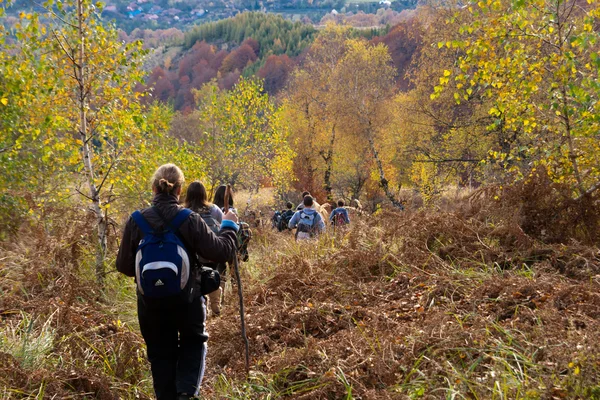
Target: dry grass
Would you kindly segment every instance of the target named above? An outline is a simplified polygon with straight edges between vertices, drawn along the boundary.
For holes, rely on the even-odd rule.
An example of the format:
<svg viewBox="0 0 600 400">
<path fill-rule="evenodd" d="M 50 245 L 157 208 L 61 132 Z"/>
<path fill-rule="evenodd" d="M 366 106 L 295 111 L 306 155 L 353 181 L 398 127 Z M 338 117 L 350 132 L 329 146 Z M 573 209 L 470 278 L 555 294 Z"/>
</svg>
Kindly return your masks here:
<svg viewBox="0 0 600 400">
<path fill-rule="evenodd" d="M 443 207 L 448 211 L 382 212 L 368 219 L 355 216 L 351 228 L 309 243 L 296 243 L 290 233 L 279 233 L 263 226 L 254 228 L 250 262 L 242 264 L 252 365 L 250 376 L 246 377 L 235 294 L 228 296 L 222 318 L 209 318 L 209 364 L 203 393 L 207 399 L 289 399 L 600 399 L 600 249 L 581 240 L 544 240 L 540 232 L 527 227 L 528 215 L 542 216 L 494 199 L 498 188 Z M 93 239 L 88 232 L 92 221 L 76 209 L 62 210 L 55 226 L 23 227 L 17 237 L 0 245 L 0 398 L 125 399 L 153 397 L 143 345 L 136 323 L 133 282 L 110 273 L 106 290 L 100 292 L 93 282 Z M 109 262 L 113 260 L 116 243 L 112 241 Z M 571 236 L 589 231 L 573 230 Z"/>
<path fill-rule="evenodd" d="M 58 221 L 69 221 L 69 225 L 47 223 L 43 226 L 23 226 L 17 238 L 2 244 L 0 266 L 0 399 L 45 398 L 75 399 L 90 398 L 106 399 L 127 398 L 150 398 L 151 387 L 147 378 L 148 365 L 145 360 L 144 347 L 139 333 L 122 323 L 115 311 L 116 304 L 107 298 L 118 298 L 116 291 L 121 290 L 115 276 L 111 275 L 112 289 L 105 292 L 99 290 L 93 280 L 93 267 L 89 264 L 93 257 L 93 239 L 88 232 L 92 220 L 78 211 L 65 209 L 53 217 Z"/>
<path fill-rule="evenodd" d="M 256 237 L 251 263 L 245 270 L 247 316 L 253 364 L 250 378 L 246 380 L 234 298 L 222 318 L 210 322 L 211 343 L 207 398 L 403 399 L 408 398 L 530 399 L 573 398 L 600 398 L 600 297 L 599 292 L 600 254 L 596 247 L 546 245 L 525 234 L 518 225 L 485 223 L 473 218 L 468 220 L 455 213 L 424 212 L 388 214 L 357 223 L 344 235 L 323 237 L 319 242 L 296 245 L 289 237 L 262 230 Z"/>
</svg>

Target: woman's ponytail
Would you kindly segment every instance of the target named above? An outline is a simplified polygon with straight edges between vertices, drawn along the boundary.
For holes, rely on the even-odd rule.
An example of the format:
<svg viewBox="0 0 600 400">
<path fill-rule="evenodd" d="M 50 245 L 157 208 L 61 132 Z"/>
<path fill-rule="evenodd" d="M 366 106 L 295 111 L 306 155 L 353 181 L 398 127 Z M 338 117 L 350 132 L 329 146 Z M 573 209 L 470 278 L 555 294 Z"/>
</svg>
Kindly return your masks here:
<svg viewBox="0 0 600 400">
<path fill-rule="evenodd" d="M 174 193 L 177 189 L 182 187 L 185 181 L 184 176 L 180 168 L 173 164 L 166 164 L 159 167 L 154 174 L 152 181 L 153 189 L 158 193 L 168 193 L 166 194 Z"/>
</svg>

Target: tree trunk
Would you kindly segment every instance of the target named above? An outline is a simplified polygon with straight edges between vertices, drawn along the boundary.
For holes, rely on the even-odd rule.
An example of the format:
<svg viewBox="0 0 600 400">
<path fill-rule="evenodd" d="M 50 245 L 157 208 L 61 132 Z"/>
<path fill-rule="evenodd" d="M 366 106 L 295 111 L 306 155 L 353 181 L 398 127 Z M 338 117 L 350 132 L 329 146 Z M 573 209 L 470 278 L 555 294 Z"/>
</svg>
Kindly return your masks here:
<svg viewBox="0 0 600 400">
<path fill-rule="evenodd" d="M 380 180 L 379 182 L 386 196 L 395 207 L 402 209 L 405 209 L 402 203 L 396 199 L 389 187 L 389 181 L 385 178 L 385 174 L 379 154 L 375 146 L 373 135 L 369 126 L 367 136 L 371 152 L 374 158 L 379 172 Z"/>
<path fill-rule="evenodd" d="M 77 0 L 78 26 L 78 33 L 80 42 L 78 60 L 76 67 L 78 86 L 78 100 L 80 124 L 79 132 L 82 142 L 82 152 L 84 167 L 92 203 L 92 209 L 96 216 L 98 233 L 98 247 L 96 253 L 96 261 L 95 270 L 98 283 L 102 286 L 105 274 L 104 263 L 107 245 L 107 225 L 105 217 L 101 207 L 99 192 L 95 183 L 95 177 L 92 158 L 92 154 L 89 143 L 87 120 L 88 95 L 86 87 L 87 81 L 85 61 L 85 41 L 83 7 L 82 0 Z"/>
<path fill-rule="evenodd" d="M 309 150 L 308 155 L 304 157 L 307 170 L 307 177 L 308 181 L 305 190 L 309 190 L 310 192 L 314 192 L 315 186 L 315 178 L 314 176 L 317 170 L 317 167 L 312 167 L 313 163 L 310 155 L 315 154 L 313 143 L 315 132 L 315 124 L 312 120 L 309 109 L 309 105 L 310 104 L 306 103 L 304 112 L 308 122 L 309 132 L 309 138 L 308 142 L 309 146 Z"/>
<path fill-rule="evenodd" d="M 578 156 L 572 136 L 572 130 L 571 119 L 569 113 L 569 103 L 567 91 L 569 84 L 576 84 L 570 81 L 565 82 L 564 78 L 561 86 L 562 104 L 562 117 L 565 129 L 564 138 L 567 142 L 568 148 L 568 160 L 572 163 L 573 173 L 576 183 L 577 190 L 579 194 L 578 198 L 586 195 L 586 191 L 578 163 Z M 571 5 L 569 10 L 564 9 L 561 14 L 561 4 L 565 4 L 559 0 L 556 3 L 556 7 L 555 16 L 556 14 L 557 41 L 556 46 L 563 61 L 567 56 L 564 46 L 567 41 L 569 33 L 564 33 L 567 29 L 570 33 L 571 27 L 564 23 L 568 16 L 564 19 L 562 18 L 565 14 L 570 15 L 575 3 Z"/>
<path fill-rule="evenodd" d="M 334 146 L 336 134 L 335 129 L 335 125 L 333 125 L 332 128 L 329 146 L 326 156 L 323 151 L 321 154 L 326 164 L 326 169 L 324 175 L 324 186 L 326 193 L 327 197 L 327 201 L 333 202 L 332 191 L 331 179 L 333 164 L 333 156 Z"/>
<path fill-rule="evenodd" d="M 568 157 L 572 164 L 573 170 L 573 174 L 577 183 L 577 188 L 580 196 L 584 196 L 586 194 L 586 190 L 584 184 L 579 168 L 578 163 L 578 156 L 575 147 L 572 135 L 571 121 L 570 121 L 566 88 L 564 86 L 562 89 L 563 103 L 563 116 L 565 128 L 565 137 L 567 141 L 568 147 Z"/>
</svg>

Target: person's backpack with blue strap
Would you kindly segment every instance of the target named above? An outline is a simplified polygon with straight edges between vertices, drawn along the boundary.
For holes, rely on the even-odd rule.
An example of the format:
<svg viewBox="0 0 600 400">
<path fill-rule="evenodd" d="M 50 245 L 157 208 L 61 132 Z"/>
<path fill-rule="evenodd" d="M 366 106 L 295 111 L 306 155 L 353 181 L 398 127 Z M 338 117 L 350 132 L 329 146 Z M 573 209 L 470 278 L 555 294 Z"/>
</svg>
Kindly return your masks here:
<svg viewBox="0 0 600 400">
<path fill-rule="evenodd" d="M 135 265 L 137 286 L 140 293 L 148 298 L 161 298 L 179 295 L 186 289 L 190 277 L 191 263 L 184 245 L 176 233 L 179 227 L 190 215 L 192 211 L 188 209 L 181 209 L 171 222 L 161 230 L 157 230 L 151 227 L 140 211 L 135 211 L 131 216 L 144 235 L 138 246 Z"/>
<path fill-rule="evenodd" d="M 297 225 L 297 233 L 300 232 L 309 233 L 311 237 L 314 236 L 317 230 L 317 226 L 320 216 L 321 215 L 317 216 L 318 212 L 311 213 L 307 213 L 303 211 L 300 214 L 300 219 Z"/>
</svg>

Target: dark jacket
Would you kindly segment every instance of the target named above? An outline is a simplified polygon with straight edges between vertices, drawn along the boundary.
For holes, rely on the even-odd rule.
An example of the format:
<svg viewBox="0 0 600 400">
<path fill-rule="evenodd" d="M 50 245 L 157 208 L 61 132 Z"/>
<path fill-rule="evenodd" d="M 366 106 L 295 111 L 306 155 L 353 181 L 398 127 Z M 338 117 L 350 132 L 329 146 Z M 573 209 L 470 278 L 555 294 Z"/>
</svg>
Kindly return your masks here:
<svg viewBox="0 0 600 400">
<path fill-rule="evenodd" d="M 180 226 L 179 231 L 181 235 L 193 249 L 185 249 L 190 253 L 194 252 L 203 258 L 217 262 L 225 262 L 231 260 L 235 256 L 237 239 L 236 238 L 237 224 L 225 220 L 218 235 L 214 234 L 198 214 L 192 213 L 188 219 Z M 128 276 L 135 277 L 135 260 L 138 245 L 144 235 L 130 216 L 125 225 L 122 239 L 116 261 L 116 266 L 118 271 Z M 166 194 L 157 194 L 153 200 L 153 205 L 159 209 L 167 220 L 171 220 L 182 207 L 178 204 L 177 196 Z M 150 207 L 140 211 L 152 227 L 159 228 L 164 227 L 164 222 Z"/>
</svg>

